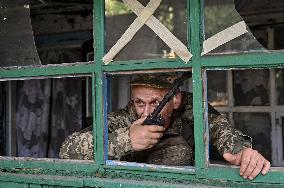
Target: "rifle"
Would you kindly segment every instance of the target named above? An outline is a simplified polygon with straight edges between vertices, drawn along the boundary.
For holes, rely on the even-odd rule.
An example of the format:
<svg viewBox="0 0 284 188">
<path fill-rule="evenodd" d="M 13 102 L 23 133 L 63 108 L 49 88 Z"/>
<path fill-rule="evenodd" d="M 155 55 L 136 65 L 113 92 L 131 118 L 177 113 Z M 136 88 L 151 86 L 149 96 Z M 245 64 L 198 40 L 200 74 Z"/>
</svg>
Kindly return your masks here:
<svg viewBox="0 0 284 188">
<path fill-rule="evenodd" d="M 177 92 L 179 88 L 183 83 L 186 80 L 192 76 L 191 73 L 183 73 L 183 75 L 175 81 L 171 90 L 167 93 L 159 104 L 153 112 L 147 116 L 142 125 L 156 125 L 163 126 L 165 125 L 165 121 L 160 114 L 159 114 L 164 107 L 171 99 Z"/>
</svg>

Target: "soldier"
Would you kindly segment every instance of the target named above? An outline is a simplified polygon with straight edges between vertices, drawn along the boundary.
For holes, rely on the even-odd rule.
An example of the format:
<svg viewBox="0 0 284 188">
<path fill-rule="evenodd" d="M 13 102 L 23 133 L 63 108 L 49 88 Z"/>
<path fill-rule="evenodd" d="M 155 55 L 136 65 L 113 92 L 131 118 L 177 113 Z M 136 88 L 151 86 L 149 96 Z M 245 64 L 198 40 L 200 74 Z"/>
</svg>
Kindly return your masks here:
<svg viewBox="0 0 284 188">
<path fill-rule="evenodd" d="M 139 75 L 130 82 L 131 87 L 132 99 L 126 107 L 108 115 L 108 130 L 109 146 L 108 154 L 110 159 L 141 162 L 155 164 L 159 164 L 179 166 L 194 165 L 193 115 L 192 108 L 193 102 L 192 94 L 180 91 L 176 93 L 163 109 L 160 114 L 165 119 L 165 126 L 149 125 L 141 125 L 147 116 L 155 109 L 172 86 L 176 78 L 176 74 L 163 74 L 159 74 L 143 75 Z M 224 115 L 219 114 L 214 108 L 209 105 L 208 119 L 210 131 L 210 138 L 212 145 L 216 147 L 219 153 L 225 160 L 231 164 L 240 166 L 240 175 L 247 179 L 254 179 L 260 172 L 264 175 L 270 170 L 270 162 L 265 159 L 258 151 L 252 149 L 251 138 L 245 135 L 239 131 L 229 126 L 228 122 Z M 65 140 L 60 150 L 60 157 L 67 159 L 93 159 L 93 148 L 91 127 L 85 130 L 74 133 Z"/>
</svg>

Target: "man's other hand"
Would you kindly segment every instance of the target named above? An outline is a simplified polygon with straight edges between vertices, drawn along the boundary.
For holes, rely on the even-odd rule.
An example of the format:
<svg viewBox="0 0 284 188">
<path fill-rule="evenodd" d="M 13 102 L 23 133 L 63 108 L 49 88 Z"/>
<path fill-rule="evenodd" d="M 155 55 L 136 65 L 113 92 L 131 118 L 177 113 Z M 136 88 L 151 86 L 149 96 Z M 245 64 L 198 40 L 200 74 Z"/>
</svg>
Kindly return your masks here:
<svg viewBox="0 0 284 188">
<path fill-rule="evenodd" d="M 153 125 L 141 125 L 145 119 L 146 118 L 141 118 L 131 124 L 130 131 L 130 136 L 132 148 L 135 150 L 133 151 L 142 151 L 153 147 L 159 140 L 162 137 L 165 130 L 165 128 L 161 126 Z"/>
<path fill-rule="evenodd" d="M 269 161 L 264 158 L 257 150 L 254 150 L 250 148 L 247 148 L 234 155 L 230 153 L 225 153 L 223 154 L 223 158 L 231 164 L 240 166 L 240 175 L 244 177 L 243 178 L 247 179 L 247 178 L 251 180 L 255 178 L 260 172 L 264 175 L 269 171 L 270 167 L 271 166 Z"/>
</svg>

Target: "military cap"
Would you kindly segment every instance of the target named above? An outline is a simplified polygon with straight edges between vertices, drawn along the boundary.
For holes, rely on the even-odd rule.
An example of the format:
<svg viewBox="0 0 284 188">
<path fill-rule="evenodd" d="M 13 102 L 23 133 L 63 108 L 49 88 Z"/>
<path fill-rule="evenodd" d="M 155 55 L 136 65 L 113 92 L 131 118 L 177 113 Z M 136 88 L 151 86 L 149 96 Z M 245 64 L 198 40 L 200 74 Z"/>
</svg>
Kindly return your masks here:
<svg viewBox="0 0 284 188">
<path fill-rule="evenodd" d="M 134 76 L 130 83 L 131 86 L 147 86 L 155 88 L 170 88 L 174 85 L 173 84 L 178 77 L 177 73 L 157 73 L 153 74 L 141 74 Z"/>
</svg>

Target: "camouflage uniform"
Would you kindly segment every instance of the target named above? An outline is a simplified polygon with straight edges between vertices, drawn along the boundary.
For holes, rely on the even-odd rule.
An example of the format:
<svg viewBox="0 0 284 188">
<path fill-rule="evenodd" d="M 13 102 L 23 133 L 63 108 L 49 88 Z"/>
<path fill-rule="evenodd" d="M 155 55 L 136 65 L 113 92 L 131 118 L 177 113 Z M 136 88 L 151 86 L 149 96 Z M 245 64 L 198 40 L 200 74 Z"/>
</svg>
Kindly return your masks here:
<svg viewBox="0 0 284 188">
<path fill-rule="evenodd" d="M 171 124 L 163 136 L 168 139 L 163 139 L 153 148 L 141 154 L 144 155 L 154 156 L 155 159 L 148 158 L 141 160 L 132 157 L 138 152 L 134 152 L 130 143 L 129 128 L 134 121 L 138 119 L 133 103 L 130 101 L 126 107 L 115 112 L 111 112 L 108 116 L 108 130 L 109 146 L 108 151 L 109 159 L 144 162 L 149 163 L 171 165 L 193 165 L 194 161 L 194 150 L 193 127 L 193 100 L 192 94 L 186 92 L 182 92 L 182 103 L 180 107 L 173 111 L 171 118 Z M 237 130 L 229 126 L 229 124 L 225 116 L 218 113 L 214 113 L 213 107 L 211 114 L 209 109 L 208 118 L 210 133 L 211 144 L 216 147 L 218 151 L 221 155 L 226 152 L 229 152 L 235 154 L 245 148 L 251 147 L 251 139 Z M 70 159 L 93 159 L 93 152 L 92 133 L 90 129 L 79 133 L 77 132 L 68 137 L 61 147 L 60 156 L 61 158 Z M 175 155 L 176 152 L 170 152 L 171 149 L 176 149 L 178 146 L 180 150 L 177 150 L 180 156 L 184 161 L 177 163 L 172 163 L 172 161 L 164 163 L 158 158 L 165 155 L 163 154 Z M 155 154 L 151 155 L 151 151 L 155 151 Z M 135 86 L 140 84 L 131 84 Z M 142 83 L 146 83 L 145 79 Z M 184 157 L 185 154 L 188 157 Z"/>
</svg>

